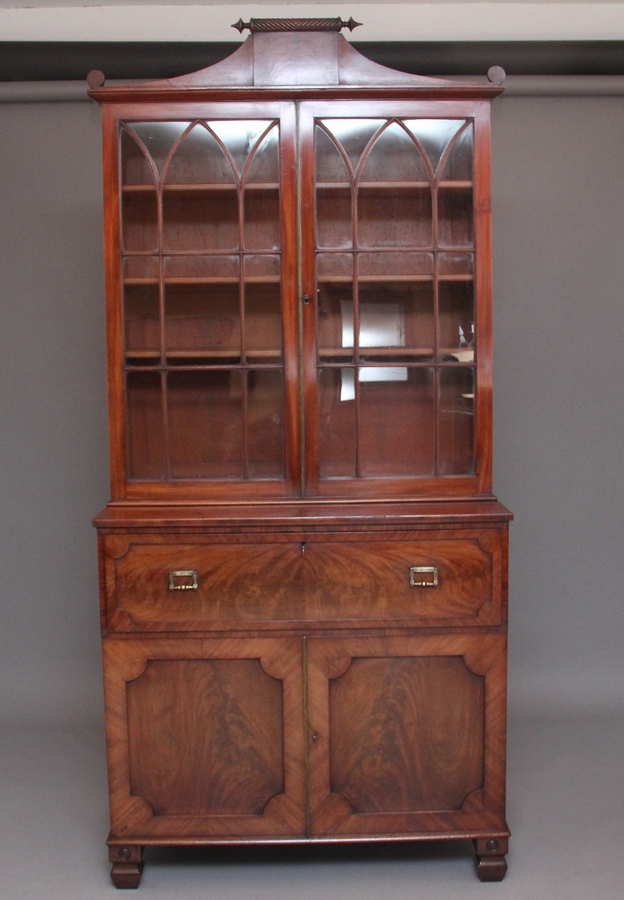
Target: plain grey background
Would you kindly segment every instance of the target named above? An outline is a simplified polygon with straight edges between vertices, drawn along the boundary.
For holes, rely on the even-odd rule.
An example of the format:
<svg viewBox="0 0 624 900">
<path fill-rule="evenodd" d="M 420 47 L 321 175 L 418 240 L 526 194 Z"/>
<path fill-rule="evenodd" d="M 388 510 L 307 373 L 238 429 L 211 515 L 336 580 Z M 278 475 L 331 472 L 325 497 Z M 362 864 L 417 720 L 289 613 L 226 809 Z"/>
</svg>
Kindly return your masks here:
<svg viewBox="0 0 624 900">
<path fill-rule="evenodd" d="M 611 835 L 623 825 L 621 772 L 624 702 L 622 567 L 624 543 L 624 97 L 504 97 L 495 101 L 493 119 L 495 304 L 495 491 L 516 515 L 511 527 L 510 623 L 510 823 L 519 843 L 538 839 L 535 827 L 549 790 L 560 784 L 558 824 L 541 821 L 542 834 L 577 826 L 583 811 Z M 58 883 L 59 897 L 87 897 L 109 896 L 103 847 L 106 819 L 95 532 L 90 521 L 108 499 L 102 236 L 100 123 L 98 107 L 86 102 L 0 103 L 0 712 L 6 833 L 35 840 L 39 868 L 26 865 L 5 840 L 7 899 L 52 896 L 44 864 L 80 866 L 61 842 L 62 828 L 74 830 L 82 854 L 97 854 L 94 881 Z M 312 871 L 309 894 L 317 897 L 321 875 L 334 872 L 336 897 L 375 896 L 375 878 L 396 877 L 394 897 L 411 896 L 411 858 L 400 854 L 370 871 L 367 855 L 343 868 L 321 859 Z M 602 882 L 586 881 L 586 865 L 575 882 L 558 881 L 545 893 L 508 875 L 498 897 L 557 897 L 622 896 L 622 854 L 603 840 Z M 249 875 L 249 897 L 288 896 L 303 869 L 287 865 L 262 890 L 251 860 L 234 886 L 224 868 L 219 898 L 240 896 Z M 448 884 L 464 883 L 443 855 L 430 858 L 430 897 L 445 897 Z M 555 871 L 557 855 L 576 851 L 551 848 L 542 860 L 545 873 Z M 608 790 L 581 782 L 597 773 L 616 780 Z M 483 891 L 468 873 L 463 898 Z M 159 871 L 166 883 L 169 862 L 165 854 Z M 351 872 L 353 895 L 339 880 Z M 533 807 L 522 806 L 522 795 L 535 797 Z M 294 896 L 309 896 L 301 880 Z M 171 872 L 196 872 L 192 864 L 175 869 Z"/>
</svg>

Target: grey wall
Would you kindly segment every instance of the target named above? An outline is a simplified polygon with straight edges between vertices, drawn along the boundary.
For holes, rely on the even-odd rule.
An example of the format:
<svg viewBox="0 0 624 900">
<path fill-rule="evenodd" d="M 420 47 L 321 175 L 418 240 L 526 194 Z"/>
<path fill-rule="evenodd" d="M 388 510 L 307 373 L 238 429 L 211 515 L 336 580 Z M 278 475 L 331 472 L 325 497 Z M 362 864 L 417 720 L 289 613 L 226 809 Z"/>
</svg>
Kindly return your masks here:
<svg viewBox="0 0 624 900">
<path fill-rule="evenodd" d="M 622 360 L 624 345 L 624 97 L 511 97 L 497 99 L 494 109 L 495 341 L 495 486 L 498 495 L 517 515 L 512 527 L 510 642 L 510 698 L 512 710 L 556 706 L 622 707 L 624 695 L 622 568 L 624 489 L 624 378 Z M 0 103 L 0 486 L 0 713 L 31 718 L 101 716 L 101 703 L 95 535 L 89 521 L 107 500 L 108 488 L 102 265 L 99 113 L 91 103 Z"/>
</svg>

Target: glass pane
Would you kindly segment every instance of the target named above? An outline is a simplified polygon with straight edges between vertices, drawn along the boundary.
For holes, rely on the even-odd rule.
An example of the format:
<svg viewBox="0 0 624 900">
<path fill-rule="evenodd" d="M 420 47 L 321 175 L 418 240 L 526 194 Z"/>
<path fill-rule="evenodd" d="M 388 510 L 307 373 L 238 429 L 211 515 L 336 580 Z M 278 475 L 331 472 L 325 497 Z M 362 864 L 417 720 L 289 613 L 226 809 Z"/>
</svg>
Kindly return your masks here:
<svg viewBox="0 0 624 900">
<path fill-rule="evenodd" d="M 317 253 L 317 277 L 319 281 L 330 280 L 337 278 L 350 281 L 353 279 L 353 270 L 354 258 L 351 253 Z"/>
<path fill-rule="evenodd" d="M 317 334 L 319 359 L 323 362 L 347 362 L 353 360 L 354 335 L 353 300 L 353 286 L 351 282 L 344 282 L 332 283 L 326 282 L 320 284 L 317 301 Z"/>
<path fill-rule="evenodd" d="M 441 367 L 440 372 L 439 436 L 439 457 L 438 474 L 443 475 L 465 475 L 474 473 L 474 369 L 466 367 Z"/>
<path fill-rule="evenodd" d="M 216 280 L 239 284 L 239 255 L 218 255 L 205 255 L 189 256 L 185 255 L 169 256 L 164 258 L 164 275 L 166 280 L 177 280 L 183 282 Z"/>
<path fill-rule="evenodd" d="M 373 285 L 369 284 L 361 285 L 359 293 L 359 339 L 360 357 L 364 362 L 419 361 L 429 361 L 433 360 L 434 334 L 434 299 L 432 282 L 398 283 L 379 282 Z"/>
<path fill-rule="evenodd" d="M 164 249 L 168 251 L 184 251 L 237 250 L 239 246 L 239 205 L 237 191 L 233 186 L 225 190 L 215 189 L 195 190 L 191 187 L 175 191 L 167 190 L 163 196 L 163 237 Z"/>
<path fill-rule="evenodd" d="M 463 247 L 473 245 L 473 196 L 471 188 L 441 186 L 438 191 L 438 241 L 441 246 Z"/>
<path fill-rule="evenodd" d="M 433 238 L 431 194 L 429 188 L 389 187 L 368 189 L 364 186 L 358 190 L 358 218 L 357 237 L 358 245 L 364 248 L 371 247 L 431 247 Z"/>
<path fill-rule="evenodd" d="M 416 138 L 424 150 L 435 173 L 441 158 L 450 141 L 464 124 L 466 120 L 422 119 L 405 120 L 405 125 Z"/>
<path fill-rule="evenodd" d="M 168 121 L 164 122 L 146 122 L 130 123 L 129 126 L 145 148 L 159 176 L 161 176 L 166 162 L 175 144 L 189 127 L 191 123 L 187 121 Z M 129 156 L 128 161 L 124 161 L 124 183 L 140 183 L 153 180 L 134 167 Z M 124 154 L 127 150 L 123 144 Z"/>
<path fill-rule="evenodd" d="M 277 188 L 265 188 L 259 189 L 257 185 L 244 190 L 244 242 L 246 250 L 274 250 L 279 249 L 281 241 L 281 223 L 279 211 L 279 196 Z"/>
<path fill-rule="evenodd" d="M 160 326 L 159 293 L 158 284 L 125 283 L 123 291 L 124 297 L 124 350 L 127 363 L 138 365 L 157 364 L 160 360 Z"/>
<path fill-rule="evenodd" d="M 344 183 L 348 165 L 352 178 L 357 171 L 364 151 L 374 136 L 384 125 L 384 119 L 323 119 L 322 124 L 332 137 L 324 133 L 323 128 L 317 126 L 316 132 L 317 150 L 317 182 Z M 333 147 L 340 146 L 342 153 L 329 150 Z M 339 162 L 346 157 L 346 162 Z"/>
<path fill-rule="evenodd" d="M 148 185 L 144 185 L 139 187 L 127 186 L 122 187 L 121 213 L 122 227 L 122 239 L 123 249 L 127 252 L 139 252 L 154 251 L 158 249 L 158 205 L 156 188 Z"/>
<path fill-rule="evenodd" d="M 316 209 L 317 246 L 323 248 L 347 248 L 352 246 L 353 240 L 352 205 L 352 183 L 353 177 L 343 156 L 336 145 L 321 127 L 317 125 L 316 132 L 316 176 L 317 180 Z"/>
<path fill-rule="evenodd" d="M 283 478 L 284 463 L 283 402 L 282 374 L 280 370 L 256 370 L 247 371 L 248 476 L 252 478 L 265 479 L 274 479 Z"/>
<path fill-rule="evenodd" d="M 281 257 L 277 254 L 248 254 L 243 257 L 244 272 L 244 276 L 246 280 L 258 279 L 264 281 L 272 281 L 277 283 L 280 281 L 281 267 Z"/>
<path fill-rule="evenodd" d="M 469 281 L 447 282 L 441 281 L 439 285 L 439 313 L 438 317 L 439 335 L 439 352 L 443 361 L 449 359 L 465 363 L 473 363 L 475 351 L 474 314 L 474 298 L 473 283 Z"/>
<path fill-rule="evenodd" d="M 456 181 L 471 182 L 473 178 L 473 127 L 471 122 L 461 133 L 453 143 L 441 174 L 441 181 Z"/>
<path fill-rule="evenodd" d="M 354 368 L 343 368 L 327 369 L 319 369 L 319 473 L 321 478 L 354 477 L 356 473 L 355 466 L 356 430 L 354 376 Z"/>
<path fill-rule="evenodd" d="M 395 120 L 377 135 L 364 160 L 359 180 L 361 185 L 397 183 L 402 186 L 407 185 L 423 184 L 428 188 L 431 183 L 430 173 L 421 149 L 407 130 Z"/>
<path fill-rule="evenodd" d="M 165 288 L 165 338 L 167 361 L 171 364 L 188 364 L 190 360 L 202 360 L 209 364 L 239 364 L 241 355 L 241 336 L 239 290 L 238 285 L 202 283 L 194 284 L 166 283 Z"/>
<path fill-rule="evenodd" d="M 395 252 L 362 252 L 358 254 L 358 275 L 361 280 L 369 276 L 390 276 L 397 277 L 414 276 L 427 280 L 432 280 L 434 271 L 434 258 L 432 253 L 416 253 L 407 251 Z"/>
<path fill-rule="evenodd" d="M 474 278 L 475 269 L 474 260 L 475 262 L 474 253 L 462 253 L 440 252 L 438 255 L 438 273 L 441 279 L 459 281 L 460 280 L 469 281 Z"/>
<path fill-rule="evenodd" d="M 164 478 L 164 435 L 161 378 L 158 372 L 132 372 L 127 374 L 126 387 L 126 400 L 128 451 L 127 463 L 129 476 L 131 480 Z"/>
<path fill-rule="evenodd" d="M 276 125 L 267 138 L 265 134 L 272 124 L 270 120 L 211 120 L 206 124 L 222 143 L 233 162 L 239 177 L 243 176 L 244 168 L 251 154 L 257 151 L 263 162 L 258 166 L 256 181 L 270 183 L 277 183 L 278 179 L 277 170 L 277 154 L 276 150 L 278 133 Z"/>
<path fill-rule="evenodd" d="M 360 247 L 431 247 L 433 238 L 432 217 L 431 180 L 423 154 L 411 135 L 395 121 L 381 132 L 374 142 L 363 163 L 357 197 L 358 207 L 357 241 Z"/>
<path fill-rule="evenodd" d="M 470 246 L 473 242 L 473 207 L 472 174 L 473 167 L 472 154 L 472 124 L 464 129 L 453 143 L 448 156 L 443 164 L 443 169 L 440 177 L 441 183 L 438 192 L 439 244 L 449 246 Z"/>
<path fill-rule="evenodd" d="M 196 123 L 184 136 L 176 148 L 165 173 L 165 185 L 174 188 L 179 185 L 225 185 L 235 187 L 236 181 L 232 165 L 216 137 L 209 132 L 203 123 Z"/>
<path fill-rule="evenodd" d="M 241 372 L 237 370 L 205 370 L 201 371 L 184 371 L 169 373 L 167 382 L 168 390 L 167 403 L 168 407 L 170 470 L 171 477 L 189 479 L 200 478 L 209 479 L 242 478 L 242 391 Z"/>
<path fill-rule="evenodd" d="M 252 283 L 245 286 L 245 351 L 247 361 L 256 364 L 274 364 L 282 361 L 282 325 L 280 285 L 275 283 L 266 284 Z"/>
<path fill-rule="evenodd" d="M 353 246 L 352 201 L 352 191 L 350 187 L 318 187 L 317 191 L 316 206 L 317 246 L 324 249 L 345 249 Z"/>
<path fill-rule="evenodd" d="M 434 474 L 435 458 L 434 368 L 380 367 L 361 367 L 359 374 L 359 456 L 361 476 L 422 476 Z"/>
<path fill-rule="evenodd" d="M 279 175 L 279 148 L 277 127 L 275 126 L 254 146 L 244 180 L 244 244 L 247 249 L 270 250 L 279 248 L 281 243 L 280 224 L 279 191 L 278 187 Z"/>
</svg>

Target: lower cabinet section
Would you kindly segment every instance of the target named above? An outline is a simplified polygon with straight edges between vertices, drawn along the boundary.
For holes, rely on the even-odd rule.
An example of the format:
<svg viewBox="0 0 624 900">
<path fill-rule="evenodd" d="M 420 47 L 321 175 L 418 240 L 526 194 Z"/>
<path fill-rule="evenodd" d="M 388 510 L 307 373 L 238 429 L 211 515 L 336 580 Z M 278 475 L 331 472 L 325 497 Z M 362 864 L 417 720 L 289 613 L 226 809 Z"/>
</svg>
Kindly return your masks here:
<svg viewBox="0 0 624 900">
<path fill-rule="evenodd" d="M 147 844 L 200 844 L 272 840 L 351 840 L 359 838 L 473 838 L 477 843 L 478 873 L 483 880 L 499 880 L 504 874 L 504 855 L 508 833 L 505 821 L 505 636 L 501 634 L 448 634 L 429 636 L 341 636 L 234 638 L 106 638 L 104 650 L 111 813 L 110 844 L 114 883 L 123 888 L 136 886 L 140 877 L 140 848 Z"/>
</svg>

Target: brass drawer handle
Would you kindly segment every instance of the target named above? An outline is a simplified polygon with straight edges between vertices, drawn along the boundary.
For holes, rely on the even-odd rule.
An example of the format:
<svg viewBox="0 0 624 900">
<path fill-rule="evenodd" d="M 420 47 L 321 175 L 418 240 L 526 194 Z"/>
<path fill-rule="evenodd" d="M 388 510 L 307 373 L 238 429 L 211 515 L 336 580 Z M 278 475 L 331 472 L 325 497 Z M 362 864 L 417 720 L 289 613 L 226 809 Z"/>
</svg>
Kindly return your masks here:
<svg viewBox="0 0 624 900">
<path fill-rule="evenodd" d="M 414 566 L 410 568 L 410 587 L 438 587 L 438 569 L 434 566 Z"/>
<path fill-rule="evenodd" d="M 175 570 L 169 572 L 169 590 L 194 590 L 198 589 L 198 578 L 196 570 Z M 181 583 L 176 583 L 176 579 L 186 579 Z M 191 583 L 188 583 L 188 579 L 192 579 Z"/>
</svg>

